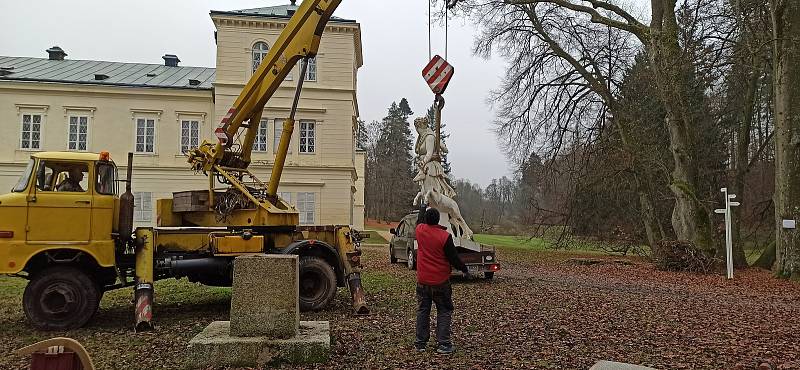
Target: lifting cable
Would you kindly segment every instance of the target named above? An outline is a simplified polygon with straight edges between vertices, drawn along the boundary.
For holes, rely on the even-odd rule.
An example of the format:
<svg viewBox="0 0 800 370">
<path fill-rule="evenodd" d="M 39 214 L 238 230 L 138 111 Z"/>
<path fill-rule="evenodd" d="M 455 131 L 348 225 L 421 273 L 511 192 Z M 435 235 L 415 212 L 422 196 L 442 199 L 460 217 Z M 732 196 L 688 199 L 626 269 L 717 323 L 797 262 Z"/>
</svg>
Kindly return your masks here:
<svg viewBox="0 0 800 370">
<path fill-rule="evenodd" d="M 433 0 L 429 0 L 428 13 L 428 44 L 429 60 L 433 59 L 432 58 L 432 41 L 431 43 L 432 35 L 432 2 Z M 445 20 L 445 42 L 444 59 L 447 60 L 448 54 L 448 45 L 449 17 L 448 10 L 447 6 L 448 2 L 444 0 L 443 4 L 443 8 Z"/>
</svg>

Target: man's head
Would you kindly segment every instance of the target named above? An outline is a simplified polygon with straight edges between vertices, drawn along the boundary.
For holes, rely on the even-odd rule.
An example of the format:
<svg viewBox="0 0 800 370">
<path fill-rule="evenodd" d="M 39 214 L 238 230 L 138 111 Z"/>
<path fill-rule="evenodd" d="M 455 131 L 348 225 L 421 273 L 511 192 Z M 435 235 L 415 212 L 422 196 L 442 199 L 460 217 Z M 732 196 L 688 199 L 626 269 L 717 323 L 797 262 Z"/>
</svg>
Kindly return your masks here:
<svg viewBox="0 0 800 370">
<path fill-rule="evenodd" d="M 71 179 L 78 182 L 82 181 L 83 177 L 83 173 L 80 168 L 79 168 L 74 167 L 69 170 L 69 174 L 70 178 Z"/>
<path fill-rule="evenodd" d="M 440 218 L 440 214 L 438 210 L 434 208 L 430 208 L 425 211 L 425 215 L 424 220 L 426 224 L 431 225 L 437 225 L 439 222 Z"/>
</svg>

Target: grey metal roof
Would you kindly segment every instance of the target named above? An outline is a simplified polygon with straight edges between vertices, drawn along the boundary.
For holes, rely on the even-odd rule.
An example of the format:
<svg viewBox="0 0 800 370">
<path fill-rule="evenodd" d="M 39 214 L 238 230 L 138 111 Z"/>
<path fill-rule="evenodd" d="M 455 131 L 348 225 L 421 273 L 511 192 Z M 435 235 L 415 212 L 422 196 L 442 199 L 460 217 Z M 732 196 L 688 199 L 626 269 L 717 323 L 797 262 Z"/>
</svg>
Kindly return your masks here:
<svg viewBox="0 0 800 370">
<path fill-rule="evenodd" d="M 237 10 L 227 11 L 218 11 L 212 10 L 211 14 L 229 15 L 248 16 L 252 16 L 274 18 L 283 18 L 287 19 L 291 18 L 290 10 L 292 13 L 299 8 L 295 5 L 284 5 Z M 332 16 L 330 21 L 348 23 L 353 23 L 356 21 L 333 16 Z"/>
<path fill-rule="evenodd" d="M 50 60 L 46 58 L 20 57 L 0 56 L 0 80 L 50 82 L 139 87 L 178 88 L 201 90 L 210 90 L 215 79 L 215 69 L 206 67 L 192 67 L 186 66 L 170 67 L 158 64 L 129 63 L 83 60 Z M 96 80 L 94 75 L 105 75 L 109 78 L 102 80 Z M 199 80 L 199 84 L 195 86 L 190 84 L 190 79 Z"/>
</svg>

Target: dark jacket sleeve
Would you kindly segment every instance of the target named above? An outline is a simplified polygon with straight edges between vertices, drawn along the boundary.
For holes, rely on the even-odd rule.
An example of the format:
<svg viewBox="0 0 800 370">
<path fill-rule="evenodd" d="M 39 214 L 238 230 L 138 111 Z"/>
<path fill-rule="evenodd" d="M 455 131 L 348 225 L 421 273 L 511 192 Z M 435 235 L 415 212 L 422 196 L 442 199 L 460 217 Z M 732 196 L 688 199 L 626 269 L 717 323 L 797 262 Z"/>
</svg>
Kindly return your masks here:
<svg viewBox="0 0 800 370">
<path fill-rule="evenodd" d="M 444 251 L 447 258 L 450 264 L 458 270 L 465 273 L 468 271 L 466 265 L 461 261 L 459 257 L 451 235 L 449 235 L 444 247 Z"/>
</svg>

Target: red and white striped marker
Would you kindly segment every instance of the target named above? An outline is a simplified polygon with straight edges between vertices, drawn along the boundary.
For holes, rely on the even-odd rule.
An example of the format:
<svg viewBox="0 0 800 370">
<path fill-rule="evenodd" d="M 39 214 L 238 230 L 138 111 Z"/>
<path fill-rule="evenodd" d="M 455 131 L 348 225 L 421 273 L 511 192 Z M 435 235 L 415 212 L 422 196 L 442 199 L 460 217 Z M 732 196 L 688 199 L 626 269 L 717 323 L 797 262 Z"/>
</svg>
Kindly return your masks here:
<svg viewBox="0 0 800 370">
<path fill-rule="evenodd" d="M 227 143 L 228 139 L 227 133 L 225 131 L 222 127 L 218 127 L 215 131 L 215 134 L 221 144 L 224 145 Z"/>
<path fill-rule="evenodd" d="M 454 68 L 445 59 L 438 55 L 436 55 L 425 67 L 422 71 L 422 76 L 428 84 L 432 91 L 436 94 L 442 94 L 447 87 L 454 73 Z"/>
</svg>

